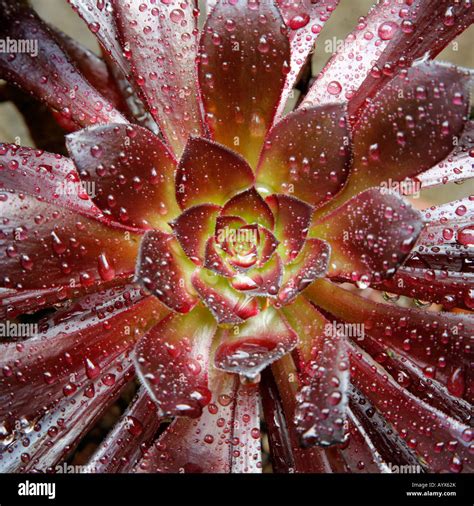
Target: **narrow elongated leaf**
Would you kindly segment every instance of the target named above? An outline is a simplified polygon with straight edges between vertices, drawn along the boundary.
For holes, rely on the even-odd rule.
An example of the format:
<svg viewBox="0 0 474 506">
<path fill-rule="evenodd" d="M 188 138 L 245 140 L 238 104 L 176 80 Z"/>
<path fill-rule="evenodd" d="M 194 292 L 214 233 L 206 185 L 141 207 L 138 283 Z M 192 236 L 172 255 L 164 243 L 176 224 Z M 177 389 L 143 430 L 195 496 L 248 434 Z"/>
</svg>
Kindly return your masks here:
<svg viewBox="0 0 474 506">
<path fill-rule="evenodd" d="M 193 10 L 195 6 L 193 1 L 173 1 L 155 4 L 126 0 L 122 0 L 114 3 L 114 17 L 122 44 L 130 58 L 132 74 L 138 87 L 142 92 L 149 109 L 159 126 L 169 145 L 178 158 L 181 154 L 190 135 L 200 135 L 204 134 L 199 103 L 195 60 L 197 55 L 196 20 Z"/>
<path fill-rule="evenodd" d="M 200 305 L 185 315 L 171 314 L 155 326 L 139 340 L 134 352 L 136 368 L 140 378 L 158 407 L 161 416 L 187 416 L 196 417 L 200 416 L 203 408 L 210 400 L 211 394 L 208 388 L 208 380 L 207 373 L 209 366 L 209 355 L 216 326 L 215 320 L 206 309 Z"/>
<path fill-rule="evenodd" d="M 31 9 L 20 3 L 4 0 L 0 1 L 0 35 L 4 40 L 26 41 L 30 40 L 31 34 L 35 34 L 36 46 L 30 48 L 30 52 L 18 52 L 12 55 L 6 52 L 0 53 L 0 76 L 35 96 L 61 115 L 66 120 L 71 120 L 76 127 L 112 122 L 125 123 L 126 119 L 112 104 L 93 88 L 72 63 L 55 39 L 50 30 Z"/>
<path fill-rule="evenodd" d="M 235 2 L 219 2 L 211 12 L 206 21 L 201 37 L 198 67 L 199 79 L 206 116 L 206 120 L 214 140 L 240 153 L 252 167 L 255 167 L 266 134 L 271 126 L 280 100 L 290 63 L 290 50 L 288 38 L 281 30 L 283 20 L 277 6 L 272 2 L 251 3 L 247 0 L 239 0 Z"/>
</svg>

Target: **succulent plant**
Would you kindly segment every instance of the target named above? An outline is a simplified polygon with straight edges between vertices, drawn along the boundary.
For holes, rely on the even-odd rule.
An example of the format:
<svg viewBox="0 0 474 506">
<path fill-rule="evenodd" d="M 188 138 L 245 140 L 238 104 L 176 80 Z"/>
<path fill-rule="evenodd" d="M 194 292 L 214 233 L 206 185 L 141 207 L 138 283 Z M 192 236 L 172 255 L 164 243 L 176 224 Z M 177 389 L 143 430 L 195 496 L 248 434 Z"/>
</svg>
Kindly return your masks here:
<svg viewBox="0 0 474 506">
<path fill-rule="evenodd" d="M 0 343 L 0 467 L 5 471 L 53 472 L 129 383 L 139 380 L 138 394 L 88 462 L 90 472 L 258 472 L 262 471 L 261 430 L 263 420 L 274 472 L 390 472 L 392 465 L 415 465 L 426 471 L 472 471 L 472 350 L 474 291 L 472 267 L 473 197 L 418 211 L 410 193 L 472 177 L 474 137 L 469 100 L 472 71 L 433 60 L 436 55 L 474 20 L 474 8 L 468 0 L 381 0 L 355 28 L 295 105 L 294 92 L 322 28 L 339 0 L 225 0 L 196 5 L 188 0 L 68 0 L 101 43 L 101 58 L 41 20 L 25 2 L 0 0 L 0 35 L 2 40 L 38 42 L 38 52 L 0 52 L 0 77 L 22 89 L 38 108 L 46 104 L 65 139 L 68 156 L 11 144 L 0 144 L 0 200 L 1 310 L 4 323 L 37 325 L 33 335 L 3 337 Z M 438 305 L 435 310 L 395 303 L 401 295 Z"/>
</svg>

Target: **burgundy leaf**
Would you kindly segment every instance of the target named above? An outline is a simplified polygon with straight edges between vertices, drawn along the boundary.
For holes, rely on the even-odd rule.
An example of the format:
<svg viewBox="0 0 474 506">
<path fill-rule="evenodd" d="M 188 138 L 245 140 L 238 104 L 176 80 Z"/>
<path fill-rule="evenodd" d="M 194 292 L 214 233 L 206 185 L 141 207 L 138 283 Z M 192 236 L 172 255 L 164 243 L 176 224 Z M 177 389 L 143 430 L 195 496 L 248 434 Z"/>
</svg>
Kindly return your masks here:
<svg viewBox="0 0 474 506">
<path fill-rule="evenodd" d="M 71 160 L 62 156 L 26 147 L 21 147 L 14 144 L 0 144 L 0 184 L 2 188 L 27 193 L 51 203 L 69 208 L 81 213 L 100 217 L 100 211 L 93 203 L 87 191 L 87 185 L 82 185 L 77 171 Z"/>
<path fill-rule="evenodd" d="M 93 200 L 104 213 L 115 221 L 132 227 L 141 228 L 159 227 L 168 229 L 166 223 L 177 216 L 180 211 L 174 196 L 174 177 L 176 162 L 159 138 L 146 129 L 137 125 L 123 125 L 112 124 L 81 130 L 69 135 L 66 141 L 68 150 L 80 172 L 81 180 L 93 190 Z"/>
<path fill-rule="evenodd" d="M 127 59 L 120 42 L 115 21 L 114 4 L 114 0 L 68 0 L 68 2 L 84 21 L 90 30 L 98 40 L 106 53 L 120 69 L 123 75 L 127 76 L 130 71 L 130 64 Z"/>
<path fill-rule="evenodd" d="M 297 343 L 297 336 L 282 314 L 273 308 L 269 307 L 244 323 L 236 329 L 221 329 L 220 334 L 220 345 L 216 351 L 215 364 L 219 369 L 244 375 L 250 378 L 255 378 L 263 369 L 276 360 L 293 349 Z"/>
<path fill-rule="evenodd" d="M 457 145 L 448 156 L 436 166 L 418 175 L 417 178 L 420 182 L 423 189 L 443 184 L 462 181 L 474 177 L 474 122 L 468 121 Z"/>
<path fill-rule="evenodd" d="M 194 288 L 219 323 L 231 323 L 238 324 L 251 317 L 255 316 L 259 311 L 258 302 L 254 298 L 237 291 L 230 286 L 226 278 L 221 277 L 205 269 L 197 269 L 192 276 L 192 283 Z"/>
<path fill-rule="evenodd" d="M 114 15 L 123 47 L 130 58 L 132 72 L 137 85 L 141 90 L 151 113 L 156 120 L 168 144 L 179 159 L 190 135 L 202 135 L 204 132 L 199 104 L 197 78 L 195 67 L 195 61 L 197 53 L 196 19 L 193 11 L 196 5 L 191 1 L 159 3 L 154 5 L 132 1 L 114 2 Z"/>
<path fill-rule="evenodd" d="M 363 325 L 364 332 L 382 341 L 393 350 L 413 361 L 429 377 L 434 378 L 447 387 L 451 395 L 472 401 L 474 389 L 471 364 L 472 358 L 472 350 L 469 344 L 469 339 L 474 329 L 472 320 L 469 316 L 407 308 L 375 302 L 357 295 L 324 280 L 318 280 L 306 292 L 307 297 L 321 308 L 345 322 Z M 364 335 L 356 335 L 354 340 L 363 342 Z"/>
<path fill-rule="evenodd" d="M 349 413 L 354 425 L 358 422 L 358 429 L 364 431 L 366 436 L 373 442 L 377 451 L 386 464 L 390 465 L 389 470 L 385 464 L 383 472 L 391 472 L 396 470 L 395 466 L 414 466 L 410 468 L 422 472 L 426 471 L 426 466 L 422 465 L 417 455 L 407 444 L 403 437 L 393 430 L 391 425 L 362 393 L 355 387 L 351 384 L 351 393 Z M 350 462 L 351 458 L 350 439 L 352 435 L 349 436 L 347 451 L 344 444 L 342 450 L 345 460 Z M 360 470 L 361 466 L 359 461 L 358 468 Z"/>
<path fill-rule="evenodd" d="M 287 304 L 310 285 L 316 279 L 324 276 L 327 272 L 331 251 L 328 244 L 318 239 L 307 239 L 303 248 L 295 259 L 289 264 L 285 268 L 281 289 L 278 294 L 278 299 L 280 304 Z"/>
<path fill-rule="evenodd" d="M 11 431 L 7 428 L 2 429 L 2 440 L 7 450 L 0 452 L 0 468 L 3 473 L 61 473 L 76 472 L 75 468 L 65 462 L 76 447 L 119 396 L 124 386 L 132 380 L 133 370 L 130 364 L 130 360 L 126 358 L 118 361 L 118 366 L 104 370 L 105 383 L 101 378 L 92 381 L 82 387 L 78 387 L 75 393 L 61 399 L 57 402 L 53 409 L 47 410 L 37 418 L 31 419 L 24 417 L 18 419 L 15 423 L 15 429 Z"/>
<path fill-rule="evenodd" d="M 348 35 L 311 88 L 302 105 L 306 106 L 338 101 L 350 101 L 350 112 L 353 113 L 363 105 L 366 98 L 374 95 L 400 68 L 409 67 L 412 62 L 426 56 L 433 58 L 474 21 L 474 9 L 470 2 L 452 2 L 452 0 L 440 0 L 434 4 L 429 0 L 411 0 L 405 5 L 401 5 L 395 0 L 388 0 L 374 5 L 366 17 L 361 18 L 355 30 Z"/>
<path fill-rule="evenodd" d="M 34 12 L 20 3 L 14 3 L 4 0 L 0 1 L 0 34 L 3 39 L 29 40 L 34 33 L 38 46 L 30 52 L 0 53 L 0 76 L 40 99 L 53 109 L 59 112 L 64 119 L 71 120 L 78 126 L 85 126 L 100 123 L 114 122 L 119 123 L 126 122 L 125 118 L 115 109 L 113 105 L 91 86 L 87 80 L 81 75 L 58 44 L 50 30 L 37 16 Z"/>
<path fill-rule="evenodd" d="M 177 218 L 170 224 L 173 232 L 187 256 L 191 260 L 198 265 L 202 265 L 204 261 L 206 250 L 208 240 L 214 235 L 216 224 L 216 219 L 221 209 L 219 206 L 211 204 L 201 204 L 187 209 Z"/>
<path fill-rule="evenodd" d="M 298 372 L 289 353 L 272 365 L 272 371 L 274 382 L 264 376 L 264 388 L 262 389 L 264 410 L 266 405 L 274 412 L 281 411 L 284 416 L 283 421 L 279 416 L 278 425 L 284 421 L 286 422 L 280 426 L 275 426 L 275 422 L 269 418 L 266 411 L 266 419 L 269 424 L 269 432 L 275 434 L 286 429 L 288 434 L 293 458 L 288 470 L 290 472 L 320 473 L 347 472 L 347 467 L 342 456 L 340 449 L 336 446 L 324 449 L 317 446 L 306 448 L 301 448 L 294 420 L 296 405 L 296 393 L 300 384 Z M 269 394 L 264 390 L 268 388 L 273 390 L 270 400 L 264 398 Z"/>
<path fill-rule="evenodd" d="M 472 272 L 471 250 L 474 243 L 474 229 L 473 225 L 474 207 L 474 197 L 470 196 L 463 199 L 428 208 L 423 211 L 427 223 L 420 236 L 415 249 L 416 255 L 407 262 L 408 266 L 455 272 Z"/>
<path fill-rule="evenodd" d="M 472 470 L 469 448 L 472 437 L 472 432 L 468 426 L 457 421 L 415 397 L 402 387 L 389 375 L 380 366 L 376 366 L 361 352 L 351 344 L 350 357 L 352 382 L 370 399 L 373 404 L 392 425 L 399 434 L 406 440 L 409 447 L 417 453 L 423 465 L 433 472 L 451 471 L 456 472 Z"/>
<path fill-rule="evenodd" d="M 305 446 L 317 444 L 321 446 L 329 446 L 335 443 L 342 443 L 345 439 L 345 423 L 347 415 L 347 411 L 349 376 L 349 366 L 345 349 L 345 336 L 343 332 L 333 331 L 333 325 L 325 318 L 303 297 L 299 297 L 291 305 L 285 306 L 282 310 L 291 325 L 298 335 L 299 341 L 297 352 L 300 362 L 299 367 L 302 377 L 302 385 L 297 395 L 297 402 L 295 410 L 295 424 L 301 443 Z"/>
<path fill-rule="evenodd" d="M 469 246 L 474 245 L 474 195 L 460 200 L 450 202 L 437 206 L 433 206 L 423 211 L 427 224 L 420 235 L 417 245 L 420 253 L 427 253 L 426 246 L 435 246 L 447 245 L 458 246 L 461 255 L 463 250 L 465 255 L 469 256 Z M 431 249 L 436 254 L 436 248 Z"/>
<path fill-rule="evenodd" d="M 180 313 L 188 313 L 197 304 L 198 300 L 191 285 L 191 276 L 194 270 L 195 266 L 185 255 L 176 239 L 171 234 L 167 234 L 158 230 L 147 231 L 142 240 L 135 273 L 136 280 L 157 297 L 169 308 Z"/>
<path fill-rule="evenodd" d="M 198 68 L 199 78 L 207 123 L 214 140 L 235 150 L 243 156 L 251 166 L 255 167 L 266 134 L 271 126 L 278 106 L 290 63 L 290 50 L 288 38 L 281 29 L 283 20 L 277 7 L 273 2 L 251 3 L 247 0 L 243 0 L 237 3 L 219 2 L 208 16 L 201 36 Z"/>
<path fill-rule="evenodd" d="M 136 368 L 139 377 L 158 406 L 160 416 L 189 416 L 194 418 L 200 416 L 203 408 L 210 401 L 211 393 L 208 388 L 207 373 L 209 366 L 209 356 L 212 340 L 216 327 L 215 320 L 206 309 L 199 305 L 186 315 L 171 314 L 161 321 L 139 340 L 134 351 Z"/>
<path fill-rule="evenodd" d="M 114 105 L 117 109 L 121 110 L 125 107 L 125 103 L 118 85 L 115 81 L 114 77 L 109 70 L 106 62 L 89 49 L 76 40 L 70 37 L 55 27 L 50 27 L 59 43 L 66 53 L 71 61 L 75 64 L 83 75 L 94 87 L 98 91 Z"/>
<path fill-rule="evenodd" d="M 474 309 L 474 274 L 462 272 L 452 272 L 443 270 L 425 269 L 409 267 L 400 267 L 392 279 L 387 279 L 380 283 L 373 285 L 373 288 L 383 289 L 387 292 L 409 296 L 421 301 L 429 301 L 441 304 L 447 309 L 451 309 L 456 307 L 470 310 Z"/>
<path fill-rule="evenodd" d="M 117 278 L 110 281 L 84 286 L 85 285 L 70 286 L 64 285 L 54 288 L 35 290 L 16 290 L 0 288 L 0 318 L 4 318 L 13 319 L 25 314 L 34 313 L 40 310 L 53 306 L 59 308 L 68 306 L 70 300 L 84 295 L 98 293 L 116 287 L 121 287 L 128 281 L 123 278 Z"/>
<path fill-rule="evenodd" d="M 276 297 L 280 288 L 283 272 L 283 265 L 278 254 L 276 254 L 261 267 L 254 267 L 244 273 L 237 274 L 232 280 L 232 285 L 235 289 L 257 296 Z"/>
<path fill-rule="evenodd" d="M 354 186 L 360 191 L 368 187 L 385 183 L 390 187 L 391 183 L 414 177 L 445 159 L 454 148 L 453 139 L 458 139 L 463 131 L 469 110 L 469 89 L 471 78 L 470 74 L 455 67 L 432 62 L 426 62 L 418 64 L 399 74 L 382 88 L 364 110 L 354 129 L 353 141 L 354 167 L 348 186 Z"/>
<path fill-rule="evenodd" d="M 307 61 L 314 47 L 316 41 L 323 27 L 339 3 L 339 0 L 305 0 L 298 2 L 291 0 L 276 0 L 289 32 L 291 55 L 290 70 L 287 76 L 283 93 L 277 112 L 277 117 L 281 116 L 283 112 L 287 101 L 303 67 Z"/>
<path fill-rule="evenodd" d="M 273 127 L 266 138 L 257 168 L 257 183 L 272 193 L 282 193 L 293 196 L 315 206 L 319 206 L 331 199 L 343 186 L 349 174 L 351 159 L 350 132 L 347 124 L 345 107 L 340 105 L 327 105 L 322 107 L 303 109 L 290 113 Z M 327 142 L 329 136 L 332 142 Z"/>
<path fill-rule="evenodd" d="M 348 428 L 347 441 L 342 447 L 341 452 L 351 472 L 386 473 L 391 473 L 391 468 L 383 460 L 371 438 L 350 408 L 348 408 L 349 426 Z"/>
<path fill-rule="evenodd" d="M 233 277 L 236 273 L 235 269 L 229 265 L 220 244 L 219 245 L 214 237 L 210 237 L 206 244 L 204 267 L 217 274 L 227 277 Z"/>
<path fill-rule="evenodd" d="M 40 290 L 14 290 L 1 288 L 0 291 L 0 317 L 2 320 L 7 319 L 13 319 L 23 314 L 28 314 L 44 307 L 56 303 L 60 303 L 68 298 L 68 291 L 63 288 L 56 288 Z"/>
<path fill-rule="evenodd" d="M 264 417 L 266 423 L 270 449 L 272 467 L 273 473 L 286 473 L 295 471 L 295 462 L 293 452 L 291 437 L 288 428 L 281 400 L 279 396 L 277 388 L 270 369 L 263 371 L 262 378 L 260 382 L 260 392 Z"/>
<path fill-rule="evenodd" d="M 255 180 L 251 169 L 245 160 L 230 150 L 218 144 L 203 138 L 191 138 L 188 142 L 185 150 L 180 160 L 176 177 L 176 199 L 183 210 L 194 205 L 210 203 L 222 205 L 236 193 L 251 186 Z"/>
<path fill-rule="evenodd" d="M 363 283 L 392 276 L 397 268 L 405 259 L 413 247 L 422 227 L 421 215 L 404 200 L 392 192 L 386 193 L 379 189 L 369 189 L 353 198 L 315 224 L 311 230 L 310 235 L 329 242 L 332 252 L 328 276 L 349 279 Z"/>
<path fill-rule="evenodd" d="M 161 419 L 158 415 L 156 406 L 142 387 L 121 418 L 98 447 L 91 459 L 87 463 L 87 473 L 120 473 L 131 472 L 142 456 L 142 447 L 150 444 L 160 425 Z"/>
<path fill-rule="evenodd" d="M 238 380 L 235 376 L 215 371 L 212 371 L 211 388 L 213 395 L 211 403 L 205 408 L 201 417 L 195 420 L 184 417 L 174 420 L 168 428 L 146 452 L 143 458 L 136 468 L 136 472 L 145 473 L 222 473 L 237 472 L 244 473 L 261 472 L 260 451 L 260 437 L 257 398 L 257 390 L 254 385 L 248 387 L 238 386 Z"/>
<path fill-rule="evenodd" d="M 135 258 L 137 254 L 139 235 L 113 226 L 108 223 L 78 214 L 71 210 L 39 201 L 32 197 L 18 193 L 3 192 L 0 201 L 0 216 L 2 223 L 0 230 L 0 242 L 2 253 L 3 278 L 1 283 L 3 287 L 19 289 L 41 289 L 65 286 L 84 288 L 117 280 L 128 280 L 133 274 Z"/>
<path fill-rule="evenodd" d="M 274 228 L 274 216 L 269 206 L 253 186 L 252 188 L 236 195 L 226 203 L 221 212 L 221 216 L 236 216 L 241 218 L 250 224 L 257 223 L 271 230 Z"/>
<path fill-rule="evenodd" d="M 284 262 L 287 263 L 295 259 L 304 245 L 311 221 L 313 210 L 311 206 L 300 200 L 291 196 L 279 194 L 274 194 L 266 198 L 267 203 L 270 207 L 275 218 L 275 227 L 274 232 L 280 242 L 278 251 Z"/>
<path fill-rule="evenodd" d="M 72 443 L 84 433 L 89 425 L 106 406 L 111 394 L 122 385 L 131 363 L 124 354 L 131 348 L 140 334 L 146 331 L 153 322 L 163 317 L 166 311 L 154 297 L 145 297 L 128 286 L 126 289 L 80 299 L 70 310 L 57 313 L 49 320 L 43 323 L 36 334 L 25 341 L 2 343 L 1 412 L 6 440 L 18 449 L 11 453 L 5 451 L 3 458 L 5 466 L 44 470 L 43 466 L 53 465 L 61 458 L 66 457 L 68 438 Z M 40 436 L 34 443 L 24 461 L 20 461 L 20 443 L 35 426 Z M 56 440 L 61 442 L 49 450 L 46 441 Z M 22 444 L 22 452 L 28 452 Z M 89 414 L 84 418 L 84 411 Z"/>
<path fill-rule="evenodd" d="M 451 394 L 447 388 L 436 379 L 436 371 L 429 366 L 423 370 L 411 359 L 398 353 L 388 343 L 364 333 L 364 335 L 356 339 L 358 345 L 373 357 L 374 361 L 382 365 L 387 372 L 405 389 L 437 409 L 464 423 L 468 424 L 472 416 L 472 406 L 466 401 Z"/>
</svg>

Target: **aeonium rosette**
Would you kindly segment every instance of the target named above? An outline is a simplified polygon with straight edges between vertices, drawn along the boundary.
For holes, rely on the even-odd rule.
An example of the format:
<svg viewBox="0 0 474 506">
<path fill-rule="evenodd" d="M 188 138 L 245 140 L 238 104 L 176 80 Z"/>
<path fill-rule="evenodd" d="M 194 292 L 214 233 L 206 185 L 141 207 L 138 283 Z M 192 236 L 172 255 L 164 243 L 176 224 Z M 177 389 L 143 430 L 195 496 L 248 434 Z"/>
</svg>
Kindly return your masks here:
<svg viewBox="0 0 474 506">
<path fill-rule="evenodd" d="M 380 2 L 338 51 L 295 110 L 285 115 L 285 105 L 320 31 L 338 1 L 304 2 L 304 13 L 294 2 L 220 1 L 210 9 L 202 30 L 197 29 L 198 12 L 190 2 L 69 1 L 97 36 L 105 53 L 103 60 L 44 23 L 22 3 L 1 0 L 0 34 L 20 38 L 34 32 L 42 42 L 38 55 L 0 55 L 0 74 L 49 105 L 57 122 L 70 132 L 65 138 L 69 157 L 3 143 L 0 147 L 2 282 L 2 310 L 10 320 L 45 309 L 38 334 L 19 342 L 2 342 L 2 467 L 7 470 L 49 470 L 65 459 L 84 433 L 136 375 L 141 383 L 138 395 L 88 463 L 93 471 L 192 472 L 254 472 L 261 469 L 260 400 L 268 430 L 274 470 L 305 472 L 352 471 L 388 471 L 390 462 L 405 463 L 436 471 L 470 470 L 472 380 L 469 367 L 472 320 L 448 309 L 472 309 L 469 236 L 472 198 L 419 212 L 387 182 L 415 182 L 423 187 L 467 178 L 473 142 L 469 110 L 470 72 L 431 59 L 474 19 L 473 8 L 455 3 L 456 24 L 444 20 L 449 2 Z M 356 291 L 368 287 L 442 304 L 444 311 L 430 311 L 374 301 Z M 66 183 L 82 188 L 76 194 L 63 191 Z M 346 331 L 345 324 L 363 328 L 359 334 Z"/>
</svg>

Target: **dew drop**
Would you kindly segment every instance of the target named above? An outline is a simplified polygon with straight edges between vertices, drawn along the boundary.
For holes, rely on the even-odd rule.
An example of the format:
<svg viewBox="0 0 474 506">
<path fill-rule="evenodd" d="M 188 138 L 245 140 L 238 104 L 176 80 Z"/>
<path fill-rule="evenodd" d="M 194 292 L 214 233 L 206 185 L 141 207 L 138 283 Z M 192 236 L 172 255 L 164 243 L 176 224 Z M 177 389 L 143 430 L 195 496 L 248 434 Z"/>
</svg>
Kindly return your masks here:
<svg viewBox="0 0 474 506">
<path fill-rule="evenodd" d="M 180 9 L 173 9 L 170 14 L 170 18 L 173 23 L 179 24 L 184 18 L 184 12 Z"/>
<path fill-rule="evenodd" d="M 457 242 L 463 246 L 467 246 L 474 245 L 474 226 L 468 226 L 458 231 L 457 236 Z"/>
<path fill-rule="evenodd" d="M 288 27 L 293 30 L 297 30 L 302 28 L 306 26 L 309 22 L 310 21 L 310 17 L 307 13 L 303 13 L 293 16 L 288 22 Z"/>
<path fill-rule="evenodd" d="M 115 277 L 115 270 L 105 254 L 101 254 L 98 258 L 98 271 L 100 276 L 103 281 L 112 281 Z"/>
<path fill-rule="evenodd" d="M 395 34 L 398 27 L 396 23 L 389 21 L 381 24 L 378 29 L 378 36 L 379 36 L 381 40 L 388 41 L 386 40 L 391 40 Z"/>
<path fill-rule="evenodd" d="M 451 375 L 448 380 L 447 387 L 449 392 L 454 396 L 458 397 L 462 397 L 464 393 L 465 389 L 465 382 L 464 373 L 461 367 L 457 367 Z"/>
<path fill-rule="evenodd" d="M 342 92 L 342 88 L 341 84 L 337 81 L 333 81 L 328 84 L 327 89 L 328 93 L 333 96 L 338 95 Z"/>
<path fill-rule="evenodd" d="M 127 416 L 126 423 L 126 425 L 128 432 L 134 436 L 138 436 L 142 433 L 144 428 L 142 423 L 136 418 L 132 416 Z"/>
</svg>

